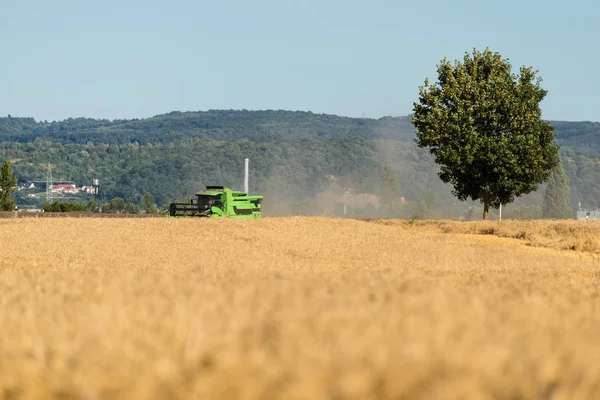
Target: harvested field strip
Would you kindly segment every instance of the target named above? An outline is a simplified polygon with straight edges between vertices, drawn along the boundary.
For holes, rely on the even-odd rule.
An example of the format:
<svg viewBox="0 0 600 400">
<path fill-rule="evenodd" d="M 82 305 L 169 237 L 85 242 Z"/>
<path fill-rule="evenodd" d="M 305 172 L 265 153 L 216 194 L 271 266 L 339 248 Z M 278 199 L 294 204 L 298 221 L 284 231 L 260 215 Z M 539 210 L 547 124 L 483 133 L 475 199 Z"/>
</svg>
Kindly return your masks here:
<svg viewBox="0 0 600 400">
<path fill-rule="evenodd" d="M 572 220 L 554 221 L 510 221 L 480 221 L 474 222 L 440 221 L 429 220 L 421 221 L 391 220 L 379 220 L 372 223 L 388 226 L 408 228 L 423 228 L 442 233 L 463 234 L 488 235 L 522 240 L 527 244 L 534 247 L 542 247 L 560 250 L 569 250 L 600 255 L 600 221 L 576 221 Z"/>
<path fill-rule="evenodd" d="M 584 254 L 528 247 L 512 240 L 442 232 L 439 226 L 386 225 L 353 220 L 297 217 L 243 221 L 200 219 L 0 219 L 0 398 L 37 399 L 64 398 L 101 399 L 439 399 L 600 399 L 600 264 Z"/>
</svg>

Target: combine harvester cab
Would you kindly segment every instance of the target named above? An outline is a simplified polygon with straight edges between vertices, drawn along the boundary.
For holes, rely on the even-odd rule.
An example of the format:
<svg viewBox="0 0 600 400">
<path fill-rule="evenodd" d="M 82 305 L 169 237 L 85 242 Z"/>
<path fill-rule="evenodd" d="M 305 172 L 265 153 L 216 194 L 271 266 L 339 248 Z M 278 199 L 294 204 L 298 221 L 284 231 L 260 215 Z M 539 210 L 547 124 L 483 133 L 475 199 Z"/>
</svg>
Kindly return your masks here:
<svg viewBox="0 0 600 400">
<path fill-rule="evenodd" d="M 207 186 L 205 190 L 196 193 L 197 199 L 189 201 L 191 203 L 171 203 L 169 209 L 169 215 L 172 217 L 202 217 L 219 218 L 223 217 L 243 219 L 261 218 L 261 205 L 263 196 L 250 196 L 245 192 L 233 190 L 224 186 Z"/>
</svg>

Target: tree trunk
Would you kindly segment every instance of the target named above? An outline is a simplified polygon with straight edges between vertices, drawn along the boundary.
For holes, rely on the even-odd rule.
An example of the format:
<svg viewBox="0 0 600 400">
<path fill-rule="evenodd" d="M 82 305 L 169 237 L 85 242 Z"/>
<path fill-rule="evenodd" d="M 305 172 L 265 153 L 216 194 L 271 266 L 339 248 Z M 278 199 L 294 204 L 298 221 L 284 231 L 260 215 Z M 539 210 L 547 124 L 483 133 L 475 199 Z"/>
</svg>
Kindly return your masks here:
<svg viewBox="0 0 600 400">
<path fill-rule="evenodd" d="M 483 220 L 487 220 L 488 218 L 489 204 L 488 202 L 484 202 L 483 219 Z"/>
</svg>

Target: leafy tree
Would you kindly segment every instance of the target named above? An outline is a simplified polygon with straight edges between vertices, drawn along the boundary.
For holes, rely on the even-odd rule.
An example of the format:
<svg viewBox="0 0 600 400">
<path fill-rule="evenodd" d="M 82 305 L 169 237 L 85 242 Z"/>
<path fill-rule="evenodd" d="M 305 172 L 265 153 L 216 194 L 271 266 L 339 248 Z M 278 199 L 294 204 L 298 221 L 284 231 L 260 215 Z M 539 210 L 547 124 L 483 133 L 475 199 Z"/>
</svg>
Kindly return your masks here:
<svg viewBox="0 0 600 400">
<path fill-rule="evenodd" d="M 558 160 L 558 147 L 554 142 L 553 127 L 547 122 L 542 120 L 539 105 L 547 93 L 540 85 L 541 79 L 536 77 L 537 72 L 530 67 L 521 66 L 519 75 L 512 74 L 510 63 L 498 53 L 492 53 L 488 48 L 482 53 L 474 49 L 472 54 L 466 53 L 462 62 L 456 61 L 452 64 L 445 57 L 437 67 L 438 81 L 431 85 L 426 78 L 424 86 L 419 87 L 419 103 L 414 103 L 414 115 L 412 120 L 416 128 L 416 143 L 421 147 L 428 147 L 440 166 L 440 178 L 454 187 L 453 193 L 462 201 L 469 199 L 479 200 L 484 204 L 483 219 L 487 219 L 490 205 L 495 208 L 511 202 L 517 197 L 536 190 L 538 184 L 545 181 Z"/>
<path fill-rule="evenodd" d="M 102 207 L 102 212 L 105 213 L 121 213 L 125 211 L 125 202 L 122 198 L 116 197 L 115 197 L 108 202 L 103 204 Z"/>
<path fill-rule="evenodd" d="M 90 212 L 97 213 L 99 208 L 98 205 L 97 201 L 94 199 L 90 199 L 87 204 L 87 208 Z"/>
<path fill-rule="evenodd" d="M 142 208 L 146 213 L 150 214 L 154 214 L 158 212 L 154 199 L 151 193 L 149 192 L 148 192 L 143 196 L 142 201 Z"/>
<path fill-rule="evenodd" d="M 130 214 L 138 214 L 140 211 L 140 207 L 136 204 L 135 204 L 130 201 L 128 201 L 125 207 L 125 213 Z"/>
<path fill-rule="evenodd" d="M 547 186 L 543 204 L 542 213 L 544 218 L 559 219 L 568 219 L 573 217 L 573 211 L 570 204 L 569 187 L 569 179 L 563 168 L 562 162 L 559 157 L 559 162 L 552 170 Z"/>
<path fill-rule="evenodd" d="M 13 175 L 11 166 L 7 159 L 2 166 L 0 173 L 0 211 L 14 211 L 15 209 L 16 203 L 11 196 L 17 188 L 17 178 Z"/>
<path fill-rule="evenodd" d="M 425 203 L 427 210 L 432 210 L 435 208 L 436 204 L 436 197 L 434 192 L 430 190 L 427 194 L 427 196 L 425 202 Z"/>
<path fill-rule="evenodd" d="M 396 201 L 397 193 L 397 178 L 392 166 L 388 164 L 385 164 L 382 174 L 381 193 L 381 202 L 384 207 L 391 208 Z"/>
<path fill-rule="evenodd" d="M 125 203 L 123 199 L 118 197 L 111 199 L 109 203 L 112 211 L 118 213 L 125 211 Z"/>
<path fill-rule="evenodd" d="M 44 212 L 66 212 L 87 211 L 87 206 L 85 205 L 72 202 L 54 202 L 52 203 L 45 203 L 43 207 Z"/>
</svg>

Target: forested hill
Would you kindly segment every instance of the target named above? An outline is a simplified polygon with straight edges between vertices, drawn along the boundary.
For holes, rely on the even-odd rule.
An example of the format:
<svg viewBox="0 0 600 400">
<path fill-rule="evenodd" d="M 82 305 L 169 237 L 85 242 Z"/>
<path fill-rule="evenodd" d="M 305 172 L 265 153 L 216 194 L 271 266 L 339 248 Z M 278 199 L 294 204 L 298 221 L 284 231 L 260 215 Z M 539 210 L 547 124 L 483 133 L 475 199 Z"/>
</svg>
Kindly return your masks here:
<svg viewBox="0 0 600 400">
<path fill-rule="evenodd" d="M 212 110 L 201 112 L 172 112 L 145 119 L 115 120 L 80 118 L 70 118 L 62 121 L 46 122 L 28 118 L 0 117 L 0 141 L 7 141 L 27 143 L 39 138 L 63 144 L 82 144 L 93 143 L 116 144 L 138 143 L 142 145 L 150 143 L 167 143 L 183 139 L 210 139 L 225 141 L 244 139 L 254 141 L 265 141 L 293 137 L 313 137 L 325 139 L 336 139 L 359 138 L 370 140 L 389 140 L 412 141 L 414 137 L 414 128 L 410 121 L 410 116 L 398 117 L 384 117 L 379 119 L 353 118 L 299 111 L 266 110 L 262 111 L 232 110 Z M 581 147 L 582 151 L 600 150 L 600 122 L 574 122 L 550 121 L 555 128 L 558 145 L 565 147 Z"/>
<path fill-rule="evenodd" d="M 550 121 L 553 126 L 554 126 L 557 137 L 557 143 L 562 147 L 568 147 L 580 150 L 580 151 L 589 155 L 600 153 L 600 122 L 592 122 L 586 121 L 580 122 Z"/>
<path fill-rule="evenodd" d="M 90 184 L 93 178 L 101 179 L 102 202 L 117 196 L 138 203 L 146 192 L 151 192 L 160 206 L 168 205 L 169 201 L 186 197 L 208 184 L 222 184 L 241 189 L 244 157 L 250 157 L 251 191 L 265 195 L 270 213 L 279 206 L 285 214 L 322 213 L 336 205 L 340 195 L 348 190 L 358 193 L 381 194 L 383 166 L 391 165 L 395 176 L 396 193 L 413 206 L 429 205 L 458 207 L 450 186 L 442 183 L 437 175 L 439 168 L 427 150 L 416 147 L 410 116 L 373 119 L 352 118 L 298 111 L 235 111 L 219 110 L 202 112 L 176 112 L 138 120 L 69 119 L 56 122 L 37 121 L 32 118 L 0 117 L 0 162 L 10 160 L 19 182 L 44 181 L 50 163 L 54 179 L 74 181 L 78 186 Z M 565 169 L 570 179 L 572 205 L 593 208 L 600 207 L 600 123 L 584 122 L 554 122 Z M 515 202 L 540 208 L 544 186 L 539 191 Z M 18 199 L 20 204 L 34 203 L 22 190 Z"/>
<path fill-rule="evenodd" d="M 252 111 L 217 110 L 201 112 L 173 112 L 145 119 L 122 120 L 111 121 L 102 119 L 74 118 L 56 122 L 39 122 L 31 118 L 16 118 L 12 117 L 0 118 L 0 141 L 14 141 L 24 143 L 40 138 L 64 144 L 71 143 L 85 144 L 89 143 L 123 144 L 136 142 L 142 145 L 149 143 L 166 143 L 182 139 L 210 139 L 226 141 L 244 139 L 255 141 L 266 141 L 290 137 L 316 137 L 326 139 L 365 138 L 366 139 L 389 139 L 407 141 L 414 137 L 414 131 L 409 117 L 386 117 L 378 119 L 351 118 L 310 112 L 288 111 Z"/>
</svg>

